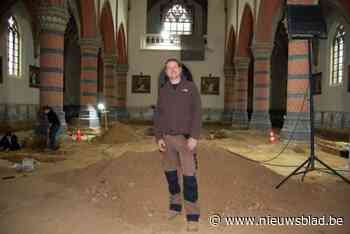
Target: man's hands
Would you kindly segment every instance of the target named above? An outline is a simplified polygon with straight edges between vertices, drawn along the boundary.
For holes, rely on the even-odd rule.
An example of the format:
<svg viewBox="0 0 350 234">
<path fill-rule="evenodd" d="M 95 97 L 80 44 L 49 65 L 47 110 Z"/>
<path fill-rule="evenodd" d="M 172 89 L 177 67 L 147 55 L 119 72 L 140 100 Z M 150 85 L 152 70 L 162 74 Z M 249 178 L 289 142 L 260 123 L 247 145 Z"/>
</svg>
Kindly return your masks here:
<svg viewBox="0 0 350 234">
<path fill-rule="evenodd" d="M 191 137 L 187 140 L 187 147 L 192 151 L 194 150 L 197 145 L 197 140 Z"/>
<path fill-rule="evenodd" d="M 166 150 L 166 145 L 164 140 L 163 139 L 159 139 L 161 140 L 158 140 L 158 145 L 159 149 L 161 152 L 165 152 Z"/>
<path fill-rule="evenodd" d="M 187 140 L 187 146 L 190 151 L 193 151 L 197 145 L 197 140 L 191 137 Z M 164 152 L 166 151 L 166 144 L 164 140 L 165 139 L 159 139 L 158 142 L 159 151 Z"/>
</svg>

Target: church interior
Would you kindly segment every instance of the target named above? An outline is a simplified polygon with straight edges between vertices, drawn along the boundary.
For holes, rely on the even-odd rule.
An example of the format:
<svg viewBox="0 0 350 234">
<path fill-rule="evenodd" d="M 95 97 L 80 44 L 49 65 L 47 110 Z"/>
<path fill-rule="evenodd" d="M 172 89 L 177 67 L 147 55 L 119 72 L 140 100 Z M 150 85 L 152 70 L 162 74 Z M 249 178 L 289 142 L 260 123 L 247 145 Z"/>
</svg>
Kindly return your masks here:
<svg viewBox="0 0 350 234">
<path fill-rule="evenodd" d="M 202 127 L 198 145 L 198 170 L 199 200 L 201 207 L 200 233 L 232 232 L 241 233 L 350 233 L 350 105 L 346 103 L 350 98 L 350 0 L 2 0 L 0 6 L 0 139 L 7 134 L 14 135 L 19 149 L 3 149 L 0 141 L 0 233 L 54 234 L 65 233 L 186 233 L 182 219 L 169 221 L 164 218 L 167 208 L 168 197 L 157 144 L 154 138 L 153 124 L 159 92 L 165 77 L 165 63 L 170 57 L 181 61 L 183 73 L 192 78 L 200 93 Z M 325 29 L 323 37 L 297 38 L 291 36 L 293 23 L 302 28 L 302 22 L 293 22 L 289 16 L 290 6 L 308 7 L 320 10 Z M 223 221 L 226 216 L 259 217 L 298 217 L 302 215 L 338 220 L 339 224 L 317 225 L 264 225 L 259 229 L 247 224 L 229 225 Z M 43 110 L 48 107 L 57 115 L 61 126 L 58 139 L 59 147 L 56 151 L 47 150 L 49 121 Z M 279 188 L 274 187 L 306 160 L 313 159 L 314 154 L 333 169 L 310 160 L 306 167 L 314 169 L 292 177 Z M 211 217 L 220 214 L 219 224 L 211 224 Z"/>
</svg>

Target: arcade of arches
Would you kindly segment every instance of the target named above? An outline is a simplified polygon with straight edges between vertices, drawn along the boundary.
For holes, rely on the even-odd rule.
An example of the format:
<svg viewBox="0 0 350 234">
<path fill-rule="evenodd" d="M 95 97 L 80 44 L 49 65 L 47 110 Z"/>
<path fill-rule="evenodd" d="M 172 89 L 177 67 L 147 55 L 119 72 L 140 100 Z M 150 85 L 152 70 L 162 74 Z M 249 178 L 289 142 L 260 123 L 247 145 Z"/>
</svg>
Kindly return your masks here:
<svg viewBox="0 0 350 234">
<path fill-rule="evenodd" d="M 31 0 L 7 0 L 1 2 L 0 15 L 0 37 L 2 41 L 0 49 L 0 126 L 19 126 L 38 121 L 37 112 L 40 106 L 48 105 L 53 107 L 63 121 L 68 124 L 75 119 L 79 119 L 91 127 L 98 127 L 100 122 L 97 107 L 97 103 L 104 103 L 109 111 L 110 119 L 131 119 L 152 120 L 153 114 L 152 106 L 156 101 L 162 64 L 169 57 L 181 58 L 180 34 L 204 39 L 203 51 L 204 59 L 196 54 L 189 60 L 183 61 L 193 76 L 194 81 L 200 89 L 203 106 L 203 121 L 231 123 L 233 127 L 257 129 L 265 131 L 271 128 L 278 128 L 286 139 L 292 134 L 296 140 L 306 140 L 309 134 L 308 72 L 308 46 L 306 41 L 289 39 L 285 18 L 285 4 L 320 4 L 327 23 L 328 33 L 326 40 L 313 40 L 314 59 L 312 65 L 317 91 L 315 98 L 316 117 L 315 121 L 316 127 L 335 128 L 350 128 L 350 105 L 346 104 L 350 97 L 350 2 L 345 0 L 186 0 Z"/>
</svg>

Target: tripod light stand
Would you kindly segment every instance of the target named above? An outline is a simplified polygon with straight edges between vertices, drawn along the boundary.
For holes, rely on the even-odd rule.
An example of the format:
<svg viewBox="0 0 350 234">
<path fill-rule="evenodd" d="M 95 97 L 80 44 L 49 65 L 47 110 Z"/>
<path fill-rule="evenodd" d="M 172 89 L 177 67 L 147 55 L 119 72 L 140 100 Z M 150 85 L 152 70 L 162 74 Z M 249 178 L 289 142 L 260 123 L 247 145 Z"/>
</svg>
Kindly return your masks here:
<svg viewBox="0 0 350 234">
<path fill-rule="evenodd" d="M 344 180 L 346 183 L 350 184 L 350 180 L 346 178 L 339 173 L 317 157 L 315 154 L 314 111 L 314 102 L 313 98 L 314 90 L 314 79 L 312 79 L 312 51 L 311 47 L 313 38 L 326 39 L 326 24 L 322 16 L 320 5 L 288 5 L 287 9 L 288 13 L 288 33 L 290 38 L 294 40 L 308 40 L 308 53 L 309 75 L 309 94 L 310 102 L 309 100 L 310 110 L 310 156 L 302 164 L 280 182 L 275 188 L 277 189 L 293 176 L 302 174 L 301 182 L 303 180 L 307 173 L 312 171 L 319 170 L 319 169 L 315 167 L 315 162 L 318 162 L 328 170 L 327 172 L 337 176 Z"/>
</svg>

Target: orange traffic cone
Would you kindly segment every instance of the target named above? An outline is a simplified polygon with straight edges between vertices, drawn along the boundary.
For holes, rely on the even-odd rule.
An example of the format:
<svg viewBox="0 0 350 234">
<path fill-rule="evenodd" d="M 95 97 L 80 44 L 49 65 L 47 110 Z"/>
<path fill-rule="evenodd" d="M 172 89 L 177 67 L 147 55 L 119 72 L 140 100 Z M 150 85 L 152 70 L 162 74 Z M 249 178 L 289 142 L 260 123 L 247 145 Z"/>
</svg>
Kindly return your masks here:
<svg viewBox="0 0 350 234">
<path fill-rule="evenodd" d="M 273 130 L 270 130 L 269 137 L 270 144 L 271 143 L 276 143 L 277 142 L 277 138 Z"/>
<path fill-rule="evenodd" d="M 79 142 L 81 141 L 81 133 L 80 129 L 78 129 L 76 135 L 76 141 Z"/>
</svg>

